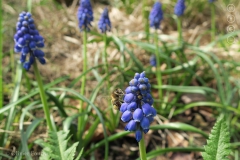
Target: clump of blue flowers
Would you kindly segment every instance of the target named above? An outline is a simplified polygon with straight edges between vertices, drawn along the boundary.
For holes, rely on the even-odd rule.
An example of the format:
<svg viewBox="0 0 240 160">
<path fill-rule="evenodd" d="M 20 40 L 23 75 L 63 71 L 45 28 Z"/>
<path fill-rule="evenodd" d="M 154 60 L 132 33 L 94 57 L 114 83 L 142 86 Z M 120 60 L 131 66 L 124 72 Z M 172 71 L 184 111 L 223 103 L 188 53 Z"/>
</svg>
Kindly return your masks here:
<svg viewBox="0 0 240 160">
<path fill-rule="evenodd" d="M 14 36 L 15 46 L 14 48 L 15 52 L 20 52 L 21 54 L 20 62 L 23 63 L 23 67 L 27 70 L 29 70 L 31 66 L 34 62 L 35 61 L 35 57 L 38 59 L 41 64 L 45 64 L 46 62 L 44 58 L 44 53 L 40 48 L 44 47 L 44 40 L 42 36 L 39 33 L 34 24 L 34 21 L 32 17 L 31 13 L 27 12 L 23 12 L 19 14 L 19 16 L 18 21 L 16 25 L 16 33 Z M 28 53 L 30 56 L 29 61 L 26 62 L 26 60 Z"/>
<path fill-rule="evenodd" d="M 106 8 L 105 8 L 102 14 L 98 24 L 98 28 L 100 29 L 102 33 L 106 33 L 106 31 L 110 31 L 111 29 L 111 24 L 108 13 L 108 9 Z"/>
<path fill-rule="evenodd" d="M 156 60 L 156 56 L 154 55 L 153 54 L 150 58 L 150 65 L 154 67 L 156 67 L 156 62 L 157 64 Z"/>
<path fill-rule="evenodd" d="M 174 9 L 174 13 L 178 16 L 182 16 L 184 12 L 186 7 L 185 4 L 185 0 L 178 0 L 176 4 Z"/>
<path fill-rule="evenodd" d="M 93 14 L 92 7 L 90 1 L 91 0 L 81 0 L 77 15 L 79 22 L 79 27 L 81 31 L 85 29 L 88 31 L 90 31 L 91 21 L 93 21 L 94 17 L 93 19 Z"/>
<path fill-rule="evenodd" d="M 135 133 L 135 137 L 138 142 L 142 139 L 142 131 L 146 134 L 149 130 L 150 123 L 153 121 L 153 117 L 156 116 L 156 110 L 152 107 L 153 101 L 153 97 L 152 99 L 150 88 L 151 90 L 151 86 L 149 82 L 148 78 L 145 77 L 145 72 L 140 73 L 142 74 L 136 73 L 133 79 L 129 82 L 129 86 L 125 89 L 124 104 L 123 102 L 119 110 L 123 113 L 120 119 L 124 122 L 128 122 L 128 123 L 125 127 L 126 132 L 127 131 L 134 131 Z"/>
<path fill-rule="evenodd" d="M 150 13 L 149 17 L 150 23 L 150 27 L 154 27 L 155 29 L 159 29 L 160 25 L 160 23 L 163 19 L 163 15 L 162 6 L 160 2 L 156 2 L 153 7 Z"/>
</svg>

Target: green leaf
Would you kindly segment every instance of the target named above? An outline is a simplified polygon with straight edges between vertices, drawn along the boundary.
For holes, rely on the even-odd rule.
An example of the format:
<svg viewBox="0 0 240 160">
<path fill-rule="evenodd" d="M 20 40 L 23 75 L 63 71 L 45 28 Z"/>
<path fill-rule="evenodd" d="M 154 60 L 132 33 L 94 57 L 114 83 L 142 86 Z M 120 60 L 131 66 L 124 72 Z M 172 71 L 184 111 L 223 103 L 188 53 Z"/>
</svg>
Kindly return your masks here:
<svg viewBox="0 0 240 160">
<path fill-rule="evenodd" d="M 205 148 L 205 152 L 202 153 L 204 160 L 228 160 L 227 156 L 229 155 L 231 151 L 230 148 L 230 138 L 229 129 L 226 123 L 226 119 L 222 116 L 220 116 L 214 126 L 209 137 L 209 140 L 207 140 L 207 145 L 203 148 Z"/>
<path fill-rule="evenodd" d="M 42 159 L 46 160 L 50 159 L 61 160 L 73 160 L 75 155 L 76 150 L 78 143 L 79 142 L 74 143 L 72 146 L 68 147 L 67 144 L 69 140 L 68 135 L 69 131 L 65 131 L 61 130 L 63 131 L 54 132 L 50 131 L 49 134 L 48 143 L 45 143 L 45 146 L 43 150 L 43 154 L 41 155 L 40 160 Z"/>
</svg>

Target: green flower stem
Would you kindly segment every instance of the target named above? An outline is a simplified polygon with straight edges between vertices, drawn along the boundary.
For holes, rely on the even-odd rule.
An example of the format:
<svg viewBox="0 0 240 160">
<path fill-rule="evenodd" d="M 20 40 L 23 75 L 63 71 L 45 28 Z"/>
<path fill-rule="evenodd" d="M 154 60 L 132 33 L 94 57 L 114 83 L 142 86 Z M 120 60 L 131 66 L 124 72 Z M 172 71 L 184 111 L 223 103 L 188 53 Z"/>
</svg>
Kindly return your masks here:
<svg viewBox="0 0 240 160">
<path fill-rule="evenodd" d="M 179 47 L 181 47 L 183 43 L 182 32 L 182 21 L 181 17 L 179 17 L 177 18 L 177 22 L 178 36 L 178 41 Z"/>
<path fill-rule="evenodd" d="M 32 6 L 32 0 L 28 0 L 27 3 L 28 12 L 30 12 L 31 14 Z"/>
<path fill-rule="evenodd" d="M 214 3 L 211 3 L 211 40 L 214 41 L 215 37 L 216 30 L 216 26 L 214 25 L 216 25 L 215 20 L 215 8 Z"/>
<path fill-rule="evenodd" d="M 149 41 L 149 29 L 148 18 L 147 3 L 148 1 L 147 0 L 143 0 L 142 9 L 143 18 L 145 22 L 145 26 L 144 27 L 146 36 L 146 40 Z"/>
<path fill-rule="evenodd" d="M 162 79 L 160 66 L 161 66 L 160 58 L 159 53 L 158 41 L 158 37 L 157 30 L 155 32 L 155 42 L 156 48 L 155 53 L 157 65 L 156 63 L 156 73 L 158 86 L 161 87 L 162 85 Z M 162 89 L 158 89 L 159 96 L 160 102 L 162 99 Z M 160 109 L 160 108 L 161 107 L 157 108 Z"/>
<path fill-rule="evenodd" d="M 103 50 L 104 54 L 104 62 L 105 68 L 105 72 L 108 76 L 109 71 L 109 67 L 107 57 L 108 57 L 107 52 L 107 36 L 105 32 L 103 36 L 104 44 L 104 52 Z M 110 129 L 111 127 L 112 131 L 114 130 L 116 125 L 117 125 L 116 123 L 116 119 L 114 113 L 112 108 L 110 111 L 110 118 L 111 116 L 110 120 L 112 120 L 108 122 L 112 123 L 110 122 L 112 121 L 114 123 L 110 124 Z M 107 83 L 107 91 L 109 94 L 110 90 L 110 87 L 109 76 L 106 81 Z M 110 100 L 108 105 L 111 106 Z"/>
<path fill-rule="evenodd" d="M 83 49 L 82 53 L 83 63 L 83 69 L 82 73 L 86 72 L 87 70 L 87 61 L 88 63 L 87 56 L 87 33 L 86 28 L 83 32 Z M 83 132 L 82 132 L 84 124 L 84 116 L 79 116 L 78 119 L 78 131 L 77 135 L 79 140 L 80 140 L 81 136 Z M 86 82 L 86 76 L 85 74 L 82 78 L 82 82 L 80 92 L 81 95 L 84 95 L 85 88 Z M 83 106 L 84 102 L 81 100 L 80 102 L 79 113 L 82 113 L 83 111 Z"/>
<path fill-rule="evenodd" d="M 107 53 L 106 49 L 107 51 L 107 37 L 106 32 L 103 36 L 104 44 L 104 59 L 105 71 L 107 75 L 109 71 L 108 66 L 109 68 L 108 64 L 107 55 L 108 57 Z M 109 92 L 109 86 L 110 88 L 109 83 L 109 77 L 107 80 L 108 85 L 107 83 L 107 88 Z"/>
<path fill-rule="evenodd" d="M 177 56 L 178 55 L 180 60 L 183 60 L 183 64 L 185 62 L 189 63 L 188 62 L 186 55 L 184 53 L 184 48 L 183 44 L 184 44 L 182 33 L 182 17 L 177 17 L 177 21 L 178 35 L 178 44 L 181 49 L 179 49 L 181 50 L 177 52 Z"/>
<path fill-rule="evenodd" d="M 144 138 L 143 136 L 139 143 L 140 159 L 143 160 L 147 160 L 146 156 L 146 152 L 144 140 Z M 143 134 L 143 133 L 142 132 L 142 134 Z"/>
<path fill-rule="evenodd" d="M 37 81 L 38 85 L 41 98 L 41 99 L 43 106 L 44 111 L 47 122 L 47 124 L 50 130 L 53 131 L 54 131 L 51 121 L 50 116 L 50 112 L 47 102 L 46 95 L 44 90 L 42 81 L 41 76 L 39 70 L 37 66 L 37 62 L 35 58 L 35 62 L 33 63 L 34 71 Z"/>
</svg>

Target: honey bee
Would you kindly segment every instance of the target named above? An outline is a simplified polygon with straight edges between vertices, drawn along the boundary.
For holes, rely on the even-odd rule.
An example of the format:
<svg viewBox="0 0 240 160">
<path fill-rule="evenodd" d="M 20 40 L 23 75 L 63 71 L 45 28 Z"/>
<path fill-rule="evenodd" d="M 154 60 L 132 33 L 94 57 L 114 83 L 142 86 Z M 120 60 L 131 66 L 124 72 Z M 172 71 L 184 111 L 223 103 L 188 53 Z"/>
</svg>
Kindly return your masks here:
<svg viewBox="0 0 240 160">
<path fill-rule="evenodd" d="M 114 109 L 119 110 L 120 110 L 121 105 L 124 101 L 123 102 L 124 92 L 119 88 L 118 88 L 114 90 L 111 95 L 111 101 Z"/>
</svg>

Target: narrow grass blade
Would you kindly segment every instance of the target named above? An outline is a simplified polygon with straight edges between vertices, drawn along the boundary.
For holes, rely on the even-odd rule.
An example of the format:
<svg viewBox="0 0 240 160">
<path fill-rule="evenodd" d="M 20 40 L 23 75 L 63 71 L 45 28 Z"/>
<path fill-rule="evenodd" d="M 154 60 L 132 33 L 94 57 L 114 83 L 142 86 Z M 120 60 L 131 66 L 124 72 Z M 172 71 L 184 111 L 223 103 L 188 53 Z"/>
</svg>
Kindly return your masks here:
<svg viewBox="0 0 240 160">
<path fill-rule="evenodd" d="M 68 116 L 64 109 L 64 107 L 62 103 L 58 100 L 58 98 L 53 95 L 49 92 L 46 92 L 46 93 L 49 97 L 49 99 L 53 101 L 57 107 L 62 118 L 63 117 L 67 117 Z"/>
<path fill-rule="evenodd" d="M 166 85 L 162 85 L 161 87 L 154 85 L 151 87 L 156 88 L 160 88 L 164 90 L 172 91 L 176 92 L 189 93 L 197 93 L 206 95 L 208 93 L 216 93 L 216 90 L 213 89 L 208 87 L 198 86 L 182 86 Z"/>
<path fill-rule="evenodd" d="M 148 153 L 147 154 L 147 159 L 150 160 L 162 154 L 170 152 L 200 152 L 204 151 L 204 148 L 197 147 L 193 147 L 179 148 L 181 147 L 177 148 L 178 147 L 174 148 L 167 148 L 159 149 L 152 151 Z M 139 160 L 141 159 L 136 159 Z"/>
<path fill-rule="evenodd" d="M 71 115 L 73 116 L 68 116 L 63 122 L 63 129 L 64 131 L 68 131 L 69 130 L 73 120 L 79 117 L 80 116 L 82 116 L 88 113 L 86 112 L 82 112 L 84 113 L 77 114 Z"/>
<path fill-rule="evenodd" d="M 185 105 L 185 106 L 174 111 L 173 115 L 175 116 L 176 115 L 182 113 L 186 110 L 197 106 L 204 106 L 213 107 L 225 109 L 228 111 L 233 111 L 235 114 L 240 115 L 240 111 L 235 108 L 234 108 L 230 106 L 226 106 L 220 103 L 214 102 L 194 102 L 196 103 L 191 103 L 187 105 Z"/>
<path fill-rule="evenodd" d="M 206 138 L 208 138 L 208 134 L 199 129 L 197 129 L 197 128 L 187 124 L 183 123 L 175 122 L 177 123 L 171 123 L 158 125 L 150 126 L 150 129 L 157 130 L 162 129 L 166 129 L 177 130 L 186 131 L 198 133 L 205 137 Z"/>
<path fill-rule="evenodd" d="M 21 98 L 16 101 L 9 104 L 0 109 L 0 114 L 1 114 L 7 111 L 16 105 L 19 104 L 32 97 L 39 93 L 38 89 L 37 91 L 34 91 L 29 93 L 25 96 Z M 45 85 L 44 88 L 45 89 L 47 89 L 69 78 L 67 77 L 61 77 L 50 83 Z"/>
<path fill-rule="evenodd" d="M 127 53 L 128 53 L 131 58 L 131 60 L 133 60 L 138 68 L 138 70 L 143 71 L 144 71 L 143 65 L 142 64 L 138 59 L 133 53 L 133 52 L 129 50 L 127 48 L 125 49 Z"/>
<path fill-rule="evenodd" d="M 7 160 L 12 160 L 14 159 L 10 156 L 9 155 L 0 153 L 0 157 L 5 158 L 7 158 Z"/>
<path fill-rule="evenodd" d="M 2 66 L 3 62 L 2 64 L 3 52 L 3 29 L 2 22 L 3 18 L 2 13 L 2 0 L 0 3 L 1 16 L 0 14 L 0 65 L 1 63 L 0 68 L 0 109 L 2 108 L 3 104 L 3 79 L 2 70 Z M 1 116 L 3 115 L 0 115 L 0 119 L 1 121 L 3 117 Z"/>
<path fill-rule="evenodd" d="M 122 132 L 120 132 L 110 136 L 107 138 L 107 141 L 110 142 L 123 137 L 131 133 L 132 132 L 124 131 Z M 97 143 L 90 149 L 83 154 L 83 156 L 85 156 L 89 154 L 93 151 L 105 144 L 104 140 L 101 141 Z"/>
<path fill-rule="evenodd" d="M 15 86 L 13 93 L 13 95 L 11 99 L 11 102 L 16 102 L 18 100 L 20 87 L 22 78 L 22 67 L 20 62 L 19 61 L 16 69 Z M 7 118 L 5 125 L 5 130 L 9 131 L 11 126 L 12 126 L 12 123 L 15 117 L 16 111 L 15 107 L 16 107 L 15 105 L 9 110 Z M 0 146 L 4 146 L 8 138 L 7 139 L 8 135 L 7 133 L 3 133 Z"/>
<path fill-rule="evenodd" d="M 36 106 L 35 105 L 39 103 L 39 101 L 36 101 L 32 103 L 24 108 L 23 108 L 22 112 L 23 111 L 20 118 L 19 123 L 19 129 L 21 132 L 21 145 L 18 150 L 21 153 L 26 153 L 25 155 L 27 160 L 31 160 L 32 159 L 30 155 L 30 153 L 28 147 L 28 140 L 30 136 L 36 127 L 34 127 L 32 128 L 31 126 L 35 126 L 35 122 L 36 118 L 33 122 L 29 127 L 28 125 L 28 131 L 24 132 L 23 127 L 24 120 L 25 118 L 26 113 L 27 115 L 28 110 L 29 110 Z M 18 155 L 16 159 L 15 157 L 16 160 L 21 160 L 23 155 L 21 154 L 22 155 Z M 29 129 L 30 126 L 31 129 Z"/>
<path fill-rule="evenodd" d="M 93 70 L 99 68 L 103 67 L 105 65 L 97 65 L 99 66 L 95 66 L 89 69 L 85 72 L 84 72 L 79 76 L 72 81 L 68 86 L 68 88 L 73 88 L 76 83 L 79 82 L 80 79 L 88 73 Z"/>
<path fill-rule="evenodd" d="M 120 52 L 124 52 L 125 46 L 122 40 L 120 39 L 116 36 L 112 36 L 111 38 L 112 38 L 114 43 L 116 44 L 119 49 Z"/>
<path fill-rule="evenodd" d="M 28 148 L 28 140 L 31 135 L 35 129 L 40 123 L 41 122 L 45 119 L 42 118 L 40 119 L 35 119 L 30 126 L 29 125 L 27 129 L 25 133 L 22 129 L 21 131 L 21 135 L 22 149 L 21 153 L 26 153 L 23 155 L 25 155 L 27 160 L 32 160 L 32 158 Z M 18 158 L 22 157 L 22 155 L 19 155 Z"/>
</svg>

